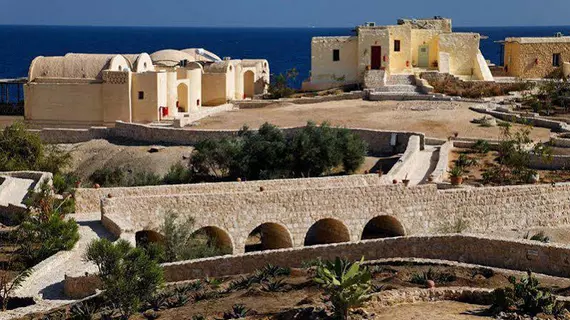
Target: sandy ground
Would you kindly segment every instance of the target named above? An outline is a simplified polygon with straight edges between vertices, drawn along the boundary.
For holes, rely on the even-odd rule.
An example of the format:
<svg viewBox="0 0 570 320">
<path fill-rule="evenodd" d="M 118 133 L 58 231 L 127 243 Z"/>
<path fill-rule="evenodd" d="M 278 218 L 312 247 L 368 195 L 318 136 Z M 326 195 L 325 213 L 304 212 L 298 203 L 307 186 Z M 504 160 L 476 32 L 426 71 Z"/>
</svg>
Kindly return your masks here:
<svg viewBox="0 0 570 320">
<path fill-rule="evenodd" d="M 187 163 L 186 159 L 191 153 L 193 148 L 185 146 L 176 146 L 166 147 L 158 152 L 154 153 L 149 153 L 150 146 L 122 144 L 118 142 L 110 142 L 106 140 L 93 140 L 83 143 L 60 145 L 66 150 L 70 151 L 72 158 L 72 163 L 68 170 L 74 172 L 84 179 L 88 177 L 96 170 L 105 167 L 113 169 L 118 167 L 122 168 L 149 172 L 153 172 L 161 176 L 167 173 L 170 167 L 177 162 Z"/>
<path fill-rule="evenodd" d="M 401 305 L 375 310 L 376 315 L 373 319 L 380 320 L 414 320 L 418 319 L 443 320 L 458 320 L 481 319 L 493 319 L 493 317 L 485 315 L 485 309 L 489 307 L 452 301 L 442 301 L 440 302 L 425 302 L 405 305 Z"/>
<path fill-rule="evenodd" d="M 474 103 L 454 102 L 414 101 L 384 101 L 378 102 L 358 100 L 344 100 L 313 104 L 299 105 L 290 104 L 286 105 L 277 105 L 256 109 L 245 109 L 223 113 L 201 120 L 192 128 L 217 129 L 237 129 L 245 125 L 255 128 L 266 122 L 272 123 L 283 127 L 304 125 L 307 121 L 312 120 L 318 122 L 327 121 L 335 125 L 357 128 L 404 130 L 423 132 L 429 137 L 446 138 L 458 132 L 460 137 L 478 137 L 490 139 L 497 139 L 499 135 L 499 127 L 485 128 L 469 122 L 484 115 L 468 109 Z M 550 131 L 544 128 L 534 128 L 532 134 L 534 139 L 548 140 Z"/>
</svg>

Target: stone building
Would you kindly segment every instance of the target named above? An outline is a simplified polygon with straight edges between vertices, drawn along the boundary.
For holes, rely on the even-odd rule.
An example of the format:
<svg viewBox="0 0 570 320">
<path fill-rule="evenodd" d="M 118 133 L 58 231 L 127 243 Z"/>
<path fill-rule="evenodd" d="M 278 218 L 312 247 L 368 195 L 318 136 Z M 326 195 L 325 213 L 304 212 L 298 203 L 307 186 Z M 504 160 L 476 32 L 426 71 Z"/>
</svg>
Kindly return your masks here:
<svg viewBox="0 0 570 320">
<path fill-rule="evenodd" d="M 356 36 L 314 37 L 311 45 L 312 55 L 311 78 L 303 83 L 303 90 L 319 90 L 351 84 L 364 84 L 368 87 L 376 87 L 385 85 L 393 75 L 411 75 L 415 73 L 430 70 L 451 74 L 468 80 L 493 80 L 489 67 L 479 49 L 480 35 L 476 33 L 462 33 L 452 32 L 452 23 L 450 19 L 435 17 L 431 19 L 398 20 L 398 25 L 380 26 L 370 23 L 356 27 Z"/>
<path fill-rule="evenodd" d="M 223 59 L 204 49 L 191 48 L 182 50 L 165 49 L 150 54 L 83 54 L 69 53 L 64 56 L 48 57 L 41 56 L 34 59 L 30 65 L 28 81 L 24 86 L 25 104 L 25 118 L 28 123 L 35 126 L 54 126 L 81 127 L 98 125 L 111 126 L 118 120 L 126 122 L 149 123 L 157 121 L 177 119 L 189 114 L 199 112 L 203 106 L 217 106 L 233 100 L 250 98 L 265 93 L 269 77 L 269 65 L 267 60 L 237 60 Z"/>
<path fill-rule="evenodd" d="M 563 74 L 566 76 L 570 75 L 570 37 L 566 36 L 557 36 L 553 37 L 530 37 L 506 38 L 502 43 L 504 46 L 504 67 L 505 71 L 508 76 L 524 78 L 542 78 L 551 77 Z"/>
</svg>

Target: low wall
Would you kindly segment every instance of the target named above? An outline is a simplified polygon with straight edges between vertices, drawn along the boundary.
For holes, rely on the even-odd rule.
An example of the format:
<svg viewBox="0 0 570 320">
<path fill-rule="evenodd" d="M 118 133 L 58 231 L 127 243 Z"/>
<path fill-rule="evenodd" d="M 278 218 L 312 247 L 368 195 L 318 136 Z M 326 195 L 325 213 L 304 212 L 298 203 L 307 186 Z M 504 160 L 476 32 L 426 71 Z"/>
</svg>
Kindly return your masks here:
<svg viewBox="0 0 570 320">
<path fill-rule="evenodd" d="M 181 128 L 189 125 L 194 122 L 199 120 L 216 114 L 222 112 L 233 110 L 235 107 L 231 104 L 225 104 L 220 106 L 212 107 L 203 107 L 198 110 L 200 111 L 189 113 L 180 118 L 175 119 L 173 124 L 175 128 Z"/>
<path fill-rule="evenodd" d="M 415 163 L 417 160 L 417 156 L 421 150 L 420 140 L 419 136 L 414 136 L 409 139 L 407 148 L 405 152 L 387 174 L 388 177 L 397 179 L 398 178 L 405 179 L 408 174 L 403 172 L 403 170 L 408 170 L 415 167 Z"/>
<path fill-rule="evenodd" d="M 116 198 L 151 195 L 165 195 L 227 193 L 254 192 L 259 191 L 262 186 L 265 191 L 272 191 L 317 188 L 322 188 L 330 185 L 357 186 L 364 186 L 388 184 L 390 180 L 385 176 L 380 177 L 374 174 L 367 175 L 354 175 L 335 177 L 269 180 L 238 182 L 208 183 L 135 187 L 105 188 L 79 188 L 75 190 L 76 210 L 77 213 L 91 212 L 96 212 L 100 211 L 100 199 L 110 195 L 114 198 Z"/>
<path fill-rule="evenodd" d="M 566 133 L 564 134 L 560 134 L 551 138 L 549 144 L 556 147 L 566 148 L 570 148 L 570 134 Z"/>
<path fill-rule="evenodd" d="M 263 108 L 269 105 L 273 105 L 283 103 L 288 103 L 301 105 L 306 104 L 313 104 L 327 102 L 331 101 L 350 100 L 355 100 L 363 98 L 363 91 L 352 91 L 338 94 L 325 95 L 319 96 L 309 96 L 297 98 L 283 98 L 279 99 L 257 100 L 240 100 L 231 102 L 241 109 Z"/>
<path fill-rule="evenodd" d="M 522 241 L 467 235 L 427 236 L 391 238 L 349 243 L 252 253 L 236 256 L 228 256 L 164 264 L 165 278 L 170 282 L 181 281 L 208 277 L 215 277 L 251 273 L 267 264 L 271 264 L 286 267 L 301 267 L 303 263 L 320 258 L 324 260 L 332 260 L 339 256 L 351 260 L 358 260 L 364 257 L 368 260 L 409 257 L 453 261 L 513 270 L 531 270 L 535 272 L 553 276 L 570 277 L 570 248 L 565 246 L 546 244 L 534 241 Z"/>
<path fill-rule="evenodd" d="M 159 144 L 193 145 L 206 139 L 217 139 L 234 136 L 238 134 L 239 130 L 213 130 L 183 129 L 164 127 L 158 127 L 141 124 L 117 122 L 113 132 L 113 136 L 146 143 Z M 415 135 L 420 136 L 420 142 L 423 148 L 424 140 L 424 134 L 415 132 L 378 130 L 369 129 L 349 128 L 351 132 L 361 137 L 367 144 L 371 153 L 389 154 L 405 152 L 409 137 Z M 303 127 L 293 127 L 291 128 L 281 128 L 286 135 L 291 135 Z M 397 137 L 392 145 L 392 135 Z"/>
<path fill-rule="evenodd" d="M 553 276 L 570 277 L 570 248 L 566 246 L 550 244 L 527 240 L 514 240 L 473 235 L 441 235 L 439 236 L 424 236 L 389 238 L 348 243 L 258 252 L 234 256 L 225 256 L 163 264 L 166 282 L 176 282 L 211 277 L 218 277 L 252 273 L 268 264 L 284 267 L 302 267 L 304 262 L 314 261 L 315 259 L 330 260 L 340 257 L 352 260 L 359 260 L 363 257 L 367 260 L 375 260 L 393 258 L 418 258 L 453 261 L 498 268 L 523 271 L 530 270 L 534 272 Z M 74 294 L 78 294 L 78 287 L 85 291 L 85 296 L 94 289 L 87 284 L 93 283 L 89 277 L 84 277 L 86 284 L 80 285 L 81 278 L 68 278 L 73 284 Z"/>
<path fill-rule="evenodd" d="M 484 106 L 470 107 L 471 110 L 482 113 L 488 114 L 496 118 L 506 121 L 520 123 L 529 124 L 536 127 L 541 127 L 548 128 L 556 132 L 570 132 L 570 127 L 567 123 L 559 121 L 547 119 L 539 117 L 532 115 L 526 116 L 523 114 L 511 112 L 503 111 L 498 111 L 496 106 Z"/>
<path fill-rule="evenodd" d="M 44 143 L 53 144 L 76 143 L 89 141 L 95 139 L 105 139 L 112 135 L 112 128 L 100 127 L 92 127 L 88 129 L 78 129 L 58 128 L 30 129 L 29 131 L 37 133 Z"/>
<path fill-rule="evenodd" d="M 448 174 L 449 158 L 450 153 L 454 146 L 452 141 L 448 141 L 440 146 L 439 153 L 438 161 L 435 168 L 432 173 L 433 178 L 433 182 L 437 183 L 441 183 L 446 179 Z"/>
</svg>

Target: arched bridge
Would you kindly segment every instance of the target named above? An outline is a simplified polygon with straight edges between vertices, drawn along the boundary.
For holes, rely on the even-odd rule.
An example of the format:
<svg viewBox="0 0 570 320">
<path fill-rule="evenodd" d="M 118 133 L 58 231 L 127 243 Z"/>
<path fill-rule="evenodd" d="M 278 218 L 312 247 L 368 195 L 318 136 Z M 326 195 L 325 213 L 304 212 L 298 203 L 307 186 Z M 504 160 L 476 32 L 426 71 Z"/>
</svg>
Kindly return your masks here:
<svg viewBox="0 0 570 320">
<path fill-rule="evenodd" d="M 169 211 L 195 218 L 195 230 L 225 251 L 237 254 L 249 251 L 296 247 L 407 235 L 458 231 L 452 229 L 460 220 L 468 232 L 477 232 L 550 225 L 568 225 L 570 221 L 570 185 L 538 185 L 503 187 L 438 190 L 436 185 L 409 187 L 401 185 L 387 185 L 385 180 L 376 176 L 360 176 L 291 180 L 224 183 L 177 187 L 165 186 L 144 188 L 129 194 L 114 194 L 102 200 L 102 221 L 109 230 L 121 237 L 134 241 L 144 239 L 160 239 L 160 226 Z"/>
</svg>

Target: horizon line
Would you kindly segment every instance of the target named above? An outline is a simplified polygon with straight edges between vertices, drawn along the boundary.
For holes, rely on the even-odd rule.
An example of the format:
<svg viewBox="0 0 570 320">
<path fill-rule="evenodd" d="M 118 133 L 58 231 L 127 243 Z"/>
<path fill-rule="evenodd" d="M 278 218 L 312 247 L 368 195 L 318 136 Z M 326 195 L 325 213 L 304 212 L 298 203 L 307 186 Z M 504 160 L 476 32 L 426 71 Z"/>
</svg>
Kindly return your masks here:
<svg viewBox="0 0 570 320">
<path fill-rule="evenodd" d="M 220 29 L 227 28 L 250 29 L 330 29 L 345 29 L 357 27 L 359 25 L 349 26 L 288 26 L 284 27 L 276 26 L 231 26 L 233 25 L 225 26 L 178 26 L 174 25 L 170 26 L 154 25 L 92 25 L 84 24 L 86 25 L 63 24 L 4 24 L 0 23 L 0 27 L 6 27 L 10 26 L 15 27 L 81 27 L 104 28 L 205 28 Z M 489 28 L 512 27 L 526 28 L 533 27 L 570 27 L 570 25 L 491 25 L 485 26 L 481 25 L 477 26 L 473 25 L 452 25 L 453 28 Z"/>
</svg>

